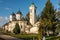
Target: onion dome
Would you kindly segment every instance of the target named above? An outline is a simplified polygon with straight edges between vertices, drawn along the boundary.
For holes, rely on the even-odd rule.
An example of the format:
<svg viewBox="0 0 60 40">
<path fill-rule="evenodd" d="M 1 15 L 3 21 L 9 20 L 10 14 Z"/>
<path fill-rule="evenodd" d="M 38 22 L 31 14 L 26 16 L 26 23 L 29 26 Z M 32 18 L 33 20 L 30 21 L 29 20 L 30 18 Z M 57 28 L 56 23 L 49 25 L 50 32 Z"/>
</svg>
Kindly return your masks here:
<svg viewBox="0 0 60 40">
<path fill-rule="evenodd" d="M 22 13 L 20 11 L 20 10 L 16 13 L 22 15 Z"/>
<path fill-rule="evenodd" d="M 11 15 L 14 16 L 15 16 L 14 12 L 12 12 Z"/>
<path fill-rule="evenodd" d="M 32 6 L 33 6 L 37 8 L 33 2 L 31 5 Z"/>
</svg>

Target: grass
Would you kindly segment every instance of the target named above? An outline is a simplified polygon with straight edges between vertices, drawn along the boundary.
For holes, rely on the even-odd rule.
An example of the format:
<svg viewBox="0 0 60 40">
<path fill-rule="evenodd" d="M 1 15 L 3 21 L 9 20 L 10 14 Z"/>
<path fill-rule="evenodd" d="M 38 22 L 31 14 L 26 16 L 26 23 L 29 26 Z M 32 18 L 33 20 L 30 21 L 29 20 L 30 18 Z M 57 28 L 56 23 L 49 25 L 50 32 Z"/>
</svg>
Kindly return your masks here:
<svg viewBox="0 0 60 40">
<path fill-rule="evenodd" d="M 34 38 L 32 37 L 37 38 L 37 35 L 39 34 L 17 34 L 11 33 L 7 33 L 7 35 L 8 35 L 19 38 Z M 50 37 L 46 37 L 46 40 L 60 40 L 60 36 L 48 36 Z"/>
<path fill-rule="evenodd" d="M 14 37 L 21 39 L 27 39 L 28 40 L 33 39 L 37 39 L 37 35 L 39 34 L 25 34 L 27 33 L 21 34 L 23 33 L 16 34 L 8 32 L 0 31 L 0 33 L 7 35 Z"/>
<path fill-rule="evenodd" d="M 60 36 L 50 36 L 52 37 L 47 37 L 46 40 L 60 40 Z"/>
<path fill-rule="evenodd" d="M 13 33 L 8 35 L 13 36 L 19 38 L 28 38 L 37 37 L 37 35 L 29 34 L 13 34 Z"/>
<path fill-rule="evenodd" d="M 21 34 L 20 32 L 20 34 L 8 33 L 2 32 L 6 35 L 8 35 L 18 38 L 26 38 L 30 39 L 33 38 L 37 39 L 38 34 Z M 46 40 L 60 40 L 60 36 L 48 36 L 50 37 L 46 37 Z M 0 30 L 0 32 L 1 32 L 1 31 Z"/>
<path fill-rule="evenodd" d="M 19 34 L 9 33 L 5 33 L 3 34 L 8 35 L 18 38 L 34 38 L 32 37 L 37 38 L 37 35 L 39 34 Z"/>
<path fill-rule="evenodd" d="M 34 38 L 37 39 L 38 34 L 20 34 L 22 33 L 18 34 L 10 33 L 6 33 L 2 32 L 6 35 L 8 35 L 18 38 L 22 38 L 26 39 L 26 38 L 30 39 Z M 46 40 L 60 40 L 60 36 L 48 36 L 50 37 L 46 37 Z"/>
</svg>

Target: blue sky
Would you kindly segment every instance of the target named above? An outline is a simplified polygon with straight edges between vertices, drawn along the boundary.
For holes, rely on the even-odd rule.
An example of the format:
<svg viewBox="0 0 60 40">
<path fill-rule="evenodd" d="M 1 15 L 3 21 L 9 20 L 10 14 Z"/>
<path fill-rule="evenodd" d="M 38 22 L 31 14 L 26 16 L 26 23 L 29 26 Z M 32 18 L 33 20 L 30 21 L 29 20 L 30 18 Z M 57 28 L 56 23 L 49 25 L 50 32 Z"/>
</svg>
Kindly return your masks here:
<svg viewBox="0 0 60 40">
<path fill-rule="evenodd" d="M 37 15 L 40 14 L 44 7 L 47 1 L 48 0 L 0 0 L 0 26 L 9 21 L 9 17 L 12 12 L 14 12 L 16 15 L 16 13 L 19 9 L 22 13 L 24 17 L 26 14 L 27 12 L 28 14 L 29 8 L 29 7 L 32 3 L 33 1 L 34 3 L 35 4 L 37 8 L 37 12 L 36 13 Z M 51 0 L 52 3 L 55 9 L 58 9 L 58 1 L 60 0 Z"/>
</svg>

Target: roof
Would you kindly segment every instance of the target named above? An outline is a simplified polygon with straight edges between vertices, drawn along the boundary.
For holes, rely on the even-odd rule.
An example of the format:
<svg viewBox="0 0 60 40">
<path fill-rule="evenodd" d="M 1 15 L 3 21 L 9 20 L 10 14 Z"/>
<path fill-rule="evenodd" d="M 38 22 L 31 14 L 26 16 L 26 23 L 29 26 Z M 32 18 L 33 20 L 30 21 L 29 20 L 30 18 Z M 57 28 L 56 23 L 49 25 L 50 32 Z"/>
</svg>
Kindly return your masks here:
<svg viewBox="0 0 60 40">
<path fill-rule="evenodd" d="M 33 2 L 32 5 L 35 5 Z"/>
<path fill-rule="evenodd" d="M 16 13 L 22 15 L 21 11 L 20 10 Z"/>
<path fill-rule="evenodd" d="M 34 3 L 32 3 L 31 6 L 35 6 L 36 7 Z"/>
<path fill-rule="evenodd" d="M 11 14 L 11 15 L 15 15 L 13 11 Z"/>
<path fill-rule="evenodd" d="M 6 23 L 2 26 L 4 27 L 9 25 L 9 23 Z"/>
</svg>

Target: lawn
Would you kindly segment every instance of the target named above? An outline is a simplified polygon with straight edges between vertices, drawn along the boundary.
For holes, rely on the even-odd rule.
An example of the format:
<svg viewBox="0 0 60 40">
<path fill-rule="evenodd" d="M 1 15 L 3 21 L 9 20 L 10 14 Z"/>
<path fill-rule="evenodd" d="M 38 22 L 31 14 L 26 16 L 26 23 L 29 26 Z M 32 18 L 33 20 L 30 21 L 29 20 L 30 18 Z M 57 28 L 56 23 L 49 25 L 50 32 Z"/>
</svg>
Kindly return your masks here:
<svg viewBox="0 0 60 40">
<path fill-rule="evenodd" d="M 21 34 L 20 32 L 20 34 L 8 33 L 2 32 L 6 35 L 8 35 L 19 38 L 23 38 L 27 39 L 25 38 L 32 39 L 34 39 L 32 38 L 37 39 L 38 34 Z M 48 36 L 50 37 L 46 37 L 46 40 L 60 40 L 60 36 Z M 0 32 L 1 32 L 1 31 L 0 30 Z"/>
<path fill-rule="evenodd" d="M 60 40 L 60 36 L 49 36 L 51 37 L 46 37 L 46 40 Z"/>
<path fill-rule="evenodd" d="M 20 38 L 27 39 L 35 39 L 36 40 L 38 35 L 39 34 L 20 34 L 22 33 L 19 34 L 9 33 L 5 33 L 3 34 L 8 35 L 18 38 L 22 39 Z"/>
<path fill-rule="evenodd" d="M 23 33 L 16 34 L 8 32 L 4 32 L 3 30 L 0 30 L 0 33 L 7 35 L 13 36 L 14 37 L 18 38 L 22 39 L 20 38 L 27 39 L 33 39 L 36 40 L 34 39 L 38 40 L 37 39 L 38 34 L 25 34 L 27 33 L 21 34 Z"/>
<path fill-rule="evenodd" d="M 20 34 L 8 33 L 8 35 L 20 38 L 28 38 L 37 37 L 37 34 Z"/>
<path fill-rule="evenodd" d="M 33 39 L 31 38 L 37 39 L 37 35 L 39 34 L 17 34 L 11 33 L 7 33 L 7 35 L 8 35 L 19 38 L 26 38 Z M 46 40 L 60 40 L 60 36 L 49 36 L 51 37 L 46 37 Z"/>
</svg>

